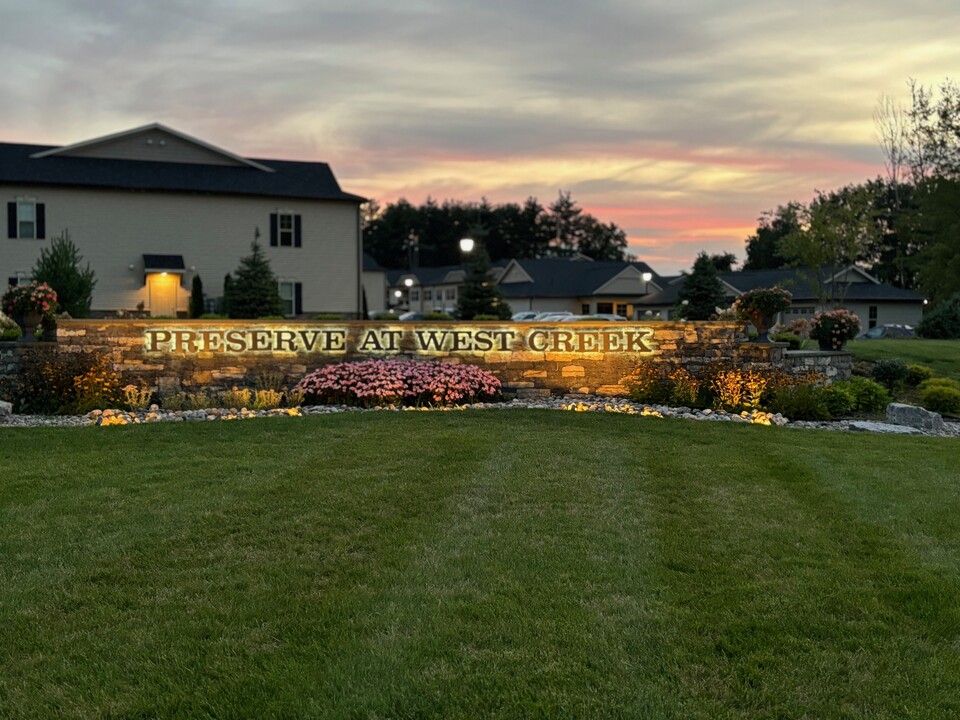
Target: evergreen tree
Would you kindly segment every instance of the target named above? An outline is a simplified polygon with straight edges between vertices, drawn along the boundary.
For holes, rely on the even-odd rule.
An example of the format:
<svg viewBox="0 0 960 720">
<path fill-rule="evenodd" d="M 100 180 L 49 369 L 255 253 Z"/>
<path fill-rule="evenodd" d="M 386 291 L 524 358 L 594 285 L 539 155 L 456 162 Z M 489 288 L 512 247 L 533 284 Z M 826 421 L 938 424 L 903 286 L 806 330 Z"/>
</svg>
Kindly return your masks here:
<svg viewBox="0 0 960 720">
<path fill-rule="evenodd" d="M 228 316 L 230 315 L 230 306 L 233 293 L 233 280 L 232 275 L 228 273 L 224 276 L 223 293 L 218 310 L 220 314 Z"/>
<path fill-rule="evenodd" d="M 93 290 L 96 284 L 95 274 L 88 262 L 85 268 L 79 267 L 82 258 L 76 246 L 70 238 L 68 230 L 64 230 L 60 236 L 51 239 L 50 248 L 40 250 L 40 256 L 31 272 L 34 280 L 47 283 L 57 292 L 59 311 L 68 313 L 73 318 L 89 317 Z"/>
<path fill-rule="evenodd" d="M 687 278 L 679 293 L 679 302 L 676 309 L 677 315 L 686 320 L 709 320 L 716 312 L 716 308 L 725 306 L 726 302 L 724 290 L 715 265 L 709 256 L 702 251 L 696 259 L 691 273 Z"/>
<path fill-rule="evenodd" d="M 251 255 L 242 258 L 236 271 L 230 294 L 228 311 L 229 317 L 240 319 L 254 319 L 262 317 L 276 316 L 282 314 L 282 309 L 277 280 L 259 243 L 255 240 L 251 246 Z"/>
<path fill-rule="evenodd" d="M 458 301 L 458 313 L 461 319 L 468 320 L 474 319 L 478 315 L 494 315 L 504 319 L 509 319 L 511 315 L 510 307 L 503 300 L 499 287 L 490 276 L 490 262 L 489 257 L 483 245 L 478 243 L 470 255 L 464 286 Z"/>
<path fill-rule="evenodd" d="M 192 279 L 191 294 L 189 304 L 189 318 L 199 318 L 204 312 L 205 308 L 203 288 L 201 279 L 199 275 L 195 274 Z"/>
</svg>

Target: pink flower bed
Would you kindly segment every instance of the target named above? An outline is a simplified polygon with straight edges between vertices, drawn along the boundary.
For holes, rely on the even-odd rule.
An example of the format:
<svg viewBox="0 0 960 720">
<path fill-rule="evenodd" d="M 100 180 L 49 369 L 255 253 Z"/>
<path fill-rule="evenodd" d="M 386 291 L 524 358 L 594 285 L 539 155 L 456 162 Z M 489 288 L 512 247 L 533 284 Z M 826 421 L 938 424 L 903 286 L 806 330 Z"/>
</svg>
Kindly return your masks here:
<svg viewBox="0 0 960 720">
<path fill-rule="evenodd" d="M 370 360 L 323 365 L 307 375 L 296 386 L 304 391 L 305 404 L 341 404 L 367 406 L 391 404 L 414 405 L 445 405 L 502 400 L 500 381 L 491 373 L 473 365 L 397 360 Z"/>
</svg>

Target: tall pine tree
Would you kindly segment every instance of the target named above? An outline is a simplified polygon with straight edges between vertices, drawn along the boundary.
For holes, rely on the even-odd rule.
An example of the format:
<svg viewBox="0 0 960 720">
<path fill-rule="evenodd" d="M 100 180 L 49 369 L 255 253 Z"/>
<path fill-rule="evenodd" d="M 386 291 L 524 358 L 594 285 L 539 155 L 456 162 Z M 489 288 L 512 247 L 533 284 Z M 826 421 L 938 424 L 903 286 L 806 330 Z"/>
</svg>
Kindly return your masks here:
<svg viewBox="0 0 960 720">
<path fill-rule="evenodd" d="M 706 253 L 701 252 L 696 259 L 691 273 L 687 278 L 679 293 L 676 314 L 681 318 L 687 320 L 709 320 L 716 312 L 716 308 L 726 306 L 726 301 L 722 283 L 714 263 Z"/>
<path fill-rule="evenodd" d="M 255 240 L 251 246 L 251 255 L 241 259 L 230 289 L 228 312 L 230 318 L 249 319 L 281 315 L 282 309 L 277 280 L 259 243 Z"/>
<path fill-rule="evenodd" d="M 496 316 L 502 319 L 509 319 L 511 315 L 510 307 L 503 300 L 499 287 L 490 275 L 491 267 L 489 257 L 483 245 L 478 243 L 470 255 L 464 285 L 458 300 L 458 313 L 461 319 L 471 320 L 480 315 Z"/>
</svg>

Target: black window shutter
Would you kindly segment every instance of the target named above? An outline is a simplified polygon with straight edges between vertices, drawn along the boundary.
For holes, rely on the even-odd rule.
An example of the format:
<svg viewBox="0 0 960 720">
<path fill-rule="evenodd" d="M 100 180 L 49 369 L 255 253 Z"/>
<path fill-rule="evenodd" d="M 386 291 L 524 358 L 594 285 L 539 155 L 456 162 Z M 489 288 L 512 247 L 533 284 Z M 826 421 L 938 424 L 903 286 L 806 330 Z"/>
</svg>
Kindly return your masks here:
<svg viewBox="0 0 960 720">
<path fill-rule="evenodd" d="M 302 242 L 301 237 L 301 215 L 298 214 L 294 216 L 294 247 L 301 247 Z"/>
<path fill-rule="evenodd" d="M 278 214 L 273 212 L 270 216 L 270 246 L 274 247 L 278 246 Z"/>
<path fill-rule="evenodd" d="M 294 313 L 298 315 L 302 314 L 302 283 L 298 282 L 294 282 Z"/>
<path fill-rule="evenodd" d="M 8 226 L 8 238 L 17 238 L 17 204 L 14 202 L 8 202 L 7 208 Z"/>
<path fill-rule="evenodd" d="M 45 239 L 45 204 L 39 203 L 36 206 L 36 239 Z"/>
</svg>

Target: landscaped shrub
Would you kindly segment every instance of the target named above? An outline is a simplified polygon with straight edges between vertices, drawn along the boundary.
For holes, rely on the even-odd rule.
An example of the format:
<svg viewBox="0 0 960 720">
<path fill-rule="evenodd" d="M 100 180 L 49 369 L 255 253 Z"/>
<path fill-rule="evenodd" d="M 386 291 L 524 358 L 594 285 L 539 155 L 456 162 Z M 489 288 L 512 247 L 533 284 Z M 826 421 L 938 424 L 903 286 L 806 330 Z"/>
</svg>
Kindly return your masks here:
<svg viewBox="0 0 960 720">
<path fill-rule="evenodd" d="M 717 368 L 711 374 L 710 385 L 714 394 L 714 407 L 730 411 L 750 410 L 761 409 L 763 398 L 774 378 L 773 372 L 767 372 L 759 370 L 744 370 L 736 368 Z"/>
<path fill-rule="evenodd" d="M 124 398 L 120 383 L 120 376 L 111 368 L 109 359 L 105 357 L 99 357 L 91 368 L 85 372 L 74 377 L 74 398 L 72 402 L 61 405 L 60 411 L 83 414 L 95 409 L 117 408 Z"/>
<path fill-rule="evenodd" d="M 485 313 L 481 313 L 474 316 L 473 320 L 480 321 L 494 321 L 502 319 L 497 315 Z"/>
<path fill-rule="evenodd" d="M 778 332 L 780 333 L 771 334 L 770 338 L 773 342 L 788 343 L 788 350 L 800 350 L 803 341 L 799 335 L 791 332 Z"/>
<path fill-rule="evenodd" d="M 833 385 L 849 389 L 855 399 L 854 412 L 873 413 L 882 411 L 891 400 L 890 395 L 884 387 L 876 382 L 866 378 L 855 376 L 847 381 L 838 381 Z"/>
<path fill-rule="evenodd" d="M 333 313 L 321 313 L 314 316 L 313 319 L 315 321 L 339 321 L 343 320 L 343 316 L 341 314 Z"/>
<path fill-rule="evenodd" d="M 960 338 L 960 293 L 956 293 L 948 299 L 940 303 L 922 319 L 917 328 L 917 334 L 924 338 L 941 339 L 955 339 Z"/>
<path fill-rule="evenodd" d="M 192 393 L 188 393 L 185 398 L 184 403 L 184 409 L 189 410 L 201 410 L 214 407 L 218 404 L 208 394 L 202 391 Z"/>
<path fill-rule="evenodd" d="M 637 366 L 621 383 L 628 389 L 629 395 L 634 402 L 651 404 L 666 403 L 670 398 L 672 390 L 669 378 L 670 367 L 662 363 L 652 362 L 640 362 Z"/>
<path fill-rule="evenodd" d="M 301 380 L 297 387 L 303 390 L 306 402 L 321 404 L 340 404 L 370 406 L 389 404 L 399 404 L 411 406 L 430 405 L 443 405 L 500 400 L 502 396 L 500 381 L 491 373 L 473 365 L 444 363 L 370 359 L 362 361 L 331 364 L 319 367 Z"/>
<path fill-rule="evenodd" d="M 905 383 L 908 373 L 908 369 L 906 364 L 903 360 L 896 358 L 891 359 L 882 359 L 875 362 L 872 369 L 872 375 L 875 380 L 883 385 L 892 393 L 900 386 Z"/>
<path fill-rule="evenodd" d="M 841 417 L 849 415 L 854 412 L 857 406 L 857 400 L 852 388 L 845 384 L 837 382 L 823 388 L 824 392 L 824 399 L 827 409 L 832 417 Z"/>
<path fill-rule="evenodd" d="M 304 390 L 298 387 L 296 387 L 284 391 L 283 404 L 287 407 L 298 407 L 302 406 L 305 398 Z"/>
<path fill-rule="evenodd" d="M 74 383 L 75 379 L 89 373 L 98 364 L 98 357 L 91 353 L 58 353 L 51 349 L 29 351 L 24 355 L 23 363 L 18 373 L 13 398 L 14 410 L 23 413 L 50 414 L 69 411 L 75 403 L 77 396 L 77 390 Z"/>
<path fill-rule="evenodd" d="M 257 390 L 254 395 L 252 401 L 252 408 L 258 410 L 266 410 L 280 407 L 283 398 L 283 394 L 277 390 Z"/>
<path fill-rule="evenodd" d="M 924 381 L 933 378 L 935 374 L 934 370 L 926 366 L 918 364 L 907 364 L 907 374 L 905 378 L 906 384 L 911 387 L 915 387 Z"/>
<path fill-rule="evenodd" d="M 701 398 L 702 384 L 701 380 L 688 370 L 682 367 L 678 367 L 669 373 L 668 377 L 671 387 L 669 400 L 673 404 L 679 406 L 687 406 L 693 408 L 700 407 L 704 404 Z"/>
<path fill-rule="evenodd" d="M 245 388 L 241 389 L 235 386 L 232 389 L 225 392 L 221 395 L 222 406 L 226 408 L 235 408 L 240 409 L 245 408 L 249 408 L 251 404 L 252 396 L 251 390 Z"/>
<path fill-rule="evenodd" d="M 924 408 L 936 412 L 960 417 L 960 389 L 944 385 L 930 385 L 919 392 L 919 402 Z"/>
<path fill-rule="evenodd" d="M 285 373 L 279 371 L 277 372 L 263 371 L 257 373 L 255 379 L 255 390 L 270 390 L 279 391 L 283 388 L 284 382 L 286 378 Z"/>
<path fill-rule="evenodd" d="M 130 384 L 122 388 L 124 400 L 124 405 L 131 410 L 144 410 L 148 408 L 151 403 L 152 395 L 152 390 L 148 387 Z"/>
<path fill-rule="evenodd" d="M 440 312 L 432 312 L 424 314 L 424 321 L 446 321 L 453 320 L 452 316 L 446 313 Z"/>
<path fill-rule="evenodd" d="M 372 314 L 371 317 L 372 320 L 397 320 L 399 315 L 395 314 L 397 313 L 380 311 Z"/>
<path fill-rule="evenodd" d="M 774 394 L 769 403 L 768 409 L 772 412 L 779 413 L 791 420 L 800 420 L 809 421 L 830 419 L 829 402 L 826 389 L 815 385 L 801 384 L 780 387 Z"/>
<path fill-rule="evenodd" d="M 960 383 L 950 378 L 942 377 L 934 377 L 925 380 L 918 385 L 918 390 L 921 392 L 932 387 L 945 387 L 960 390 Z"/>
<path fill-rule="evenodd" d="M 178 411 L 182 410 L 186 407 L 187 399 L 186 393 L 181 392 L 175 392 L 177 393 L 162 394 L 159 399 L 159 404 L 163 409 L 173 411 Z"/>
<path fill-rule="evenodd" d="M 11 318 L 7 316 L 0 310 L 0 341 L 16 341 L 21 337 L 22 331 L 19 325 Z"/>
</svg>

